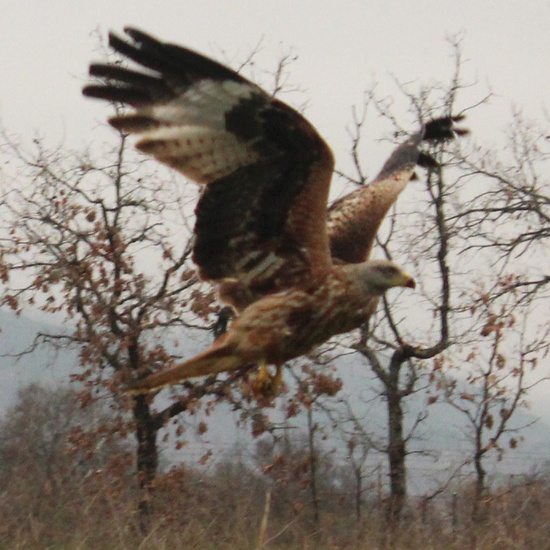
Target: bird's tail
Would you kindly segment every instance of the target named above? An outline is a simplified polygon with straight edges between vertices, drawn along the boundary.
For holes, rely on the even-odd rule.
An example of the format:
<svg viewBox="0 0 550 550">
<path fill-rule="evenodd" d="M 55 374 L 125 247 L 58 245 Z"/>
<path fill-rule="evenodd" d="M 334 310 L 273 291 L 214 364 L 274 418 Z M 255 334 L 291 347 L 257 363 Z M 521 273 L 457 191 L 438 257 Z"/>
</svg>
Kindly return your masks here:
<svg viewBox="0 0 550 550">
<path fill-rule="evenodd" d="M 165 371 L 155 373 L 143 379 L 133 382 L 126 387 L 126 391 L 132 394 L 143 394 L 160 388 L 164 386 L 172 385 L 190 378 L 214 374 L 226 371 L 235 370 L 245 365 L 242 359 L 235 355 L 231 347 L 222 345 L 223 346 L 213 347 L 198 355 L 191 359 Z"/>
</svg>

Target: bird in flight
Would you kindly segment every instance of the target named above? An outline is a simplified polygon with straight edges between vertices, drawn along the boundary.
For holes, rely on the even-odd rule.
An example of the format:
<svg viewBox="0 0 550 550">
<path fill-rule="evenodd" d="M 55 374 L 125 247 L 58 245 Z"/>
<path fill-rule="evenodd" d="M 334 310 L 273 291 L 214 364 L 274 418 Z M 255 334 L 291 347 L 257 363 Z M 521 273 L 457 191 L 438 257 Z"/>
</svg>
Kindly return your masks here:
<svg viewBox="0 0 550 550">
<path fill-rule="evenodd" d="M 276 386 L 284 363 L 309 352 L 335 335 L 345 333 L 364 325 L 374 312 L 380 296 L 393 287 L 415 288 L 415 281 L 398 266 L 388 260 L 369 260 L 376 233 L 385 215 L 414 174 L 417 164 L 428 165 L 435 161 L 419 149 L 423 141 L 446 141 L 468 132 L 453 125 L 464 117 L 443 117 L 429 122 L 396 149 L 373 182 L 341 198 L 328 209 L 328 195 L 334 167 L 333 152 L 311 124 L 300 113 L 227 67 L 189 49 L 161 41 L 135 28 L 126 28 L 126 39 L 111 33 L 108 42 L 114 50 L 138 66 L 129 69 L 118 64 L 91 63 L 90 75 L 100 80 L 83 88 L 84 95 L 127 105 L 133 109 L 108 120 L 112 126 L 125 133 L 139 135 L 136 149 L 175 169 L 204 188 L 195 210 L 193 258 L 201 278 L 218 286 L 220 299 L 233 307 L 238 315 L 225 334 L 219 336 L 208 350 L 184 362 L 134 381 L 127 388 L 133 393 L 144 393 L 194 377 L 236 370 L 252 364 L 277 367 Z"/>
</svg>

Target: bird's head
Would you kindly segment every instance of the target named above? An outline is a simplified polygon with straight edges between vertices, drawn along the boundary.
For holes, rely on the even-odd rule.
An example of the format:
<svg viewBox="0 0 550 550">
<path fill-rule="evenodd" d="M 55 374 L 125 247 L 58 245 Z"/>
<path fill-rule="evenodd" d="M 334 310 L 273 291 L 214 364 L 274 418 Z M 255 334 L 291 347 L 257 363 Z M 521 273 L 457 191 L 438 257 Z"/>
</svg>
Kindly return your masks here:
<svg viewBox="0 0 550 550">
<path fill-rule="evenodd" d="M 369 293 L 377 295 L 381 295 L 389 289 L 395 287 L 405 287 L 414 289 L 416 285 L 414 279 L 393 262 L 386 260 L 371 260 L 360 265 L 359 273 L 361 279 L 365 284 Z"/>
</svg>

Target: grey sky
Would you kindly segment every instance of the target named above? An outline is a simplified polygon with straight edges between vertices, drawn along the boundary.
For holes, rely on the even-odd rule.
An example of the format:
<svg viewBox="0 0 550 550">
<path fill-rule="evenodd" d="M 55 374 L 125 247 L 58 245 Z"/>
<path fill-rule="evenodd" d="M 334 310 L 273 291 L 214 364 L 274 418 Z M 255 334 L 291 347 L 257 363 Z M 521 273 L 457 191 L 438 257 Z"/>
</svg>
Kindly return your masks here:
<svg viewBox="0 0 550 550">
<path fill-rule="evenodd" d="M 452 69 L 446 37 L 462 32 L 466 79 L 482 82 L 472 97 L 480 97 L 488 82 L 497 96 L 481 119 L 468 122 L 478 138 L 489 137 L 506 124 L 502 117 L 513 103 L 524 106 L 530 116 L 539 117 L 546 103 L 550 60 L 550 2 L 533 0 L 528 2 L 512 1 L 388 0 L 384 2 L 308 0 L 188 0 L 152 2 L 140 0 L 105 0 L 83 1 L 51 0 L 1 0 L 3 29 L 0 35 L 0 118 L 8 129 L 29 138 L 36 133 L 76 146 L 89 142 L 92 128 L 106 117 L 105 105 L 83 99 L 80 93 L 89 61 L 101 57 L 94 53 L 98 40 L 93 31 L 121 30 L 126 25 L 136 26 L 165 39 L 183 44 L 208 54 L 240 61 L 261 41 L 262 48 L 256 65 L 268 69 L 274 67 L 281 53 L 292 47 L 299 59 L 292 67 L 292 82 L 307 90 L 298 101 L 309 100 L 307 115 L 333 147 L 341 163 L 346 145 L 345 123 L 349 122 L 351 105 L 361 102 L 363 91 L 376 81 L 381 92 L 392 91 L 390 73 L 402 80 L 427 85 L 435 80 L 448 78 Z M 382 156 L 367 163 L 374 171 L 382 160 Z M 370 140 L 378 137 L 375 129 L 369 133 Z"/>
</svg>

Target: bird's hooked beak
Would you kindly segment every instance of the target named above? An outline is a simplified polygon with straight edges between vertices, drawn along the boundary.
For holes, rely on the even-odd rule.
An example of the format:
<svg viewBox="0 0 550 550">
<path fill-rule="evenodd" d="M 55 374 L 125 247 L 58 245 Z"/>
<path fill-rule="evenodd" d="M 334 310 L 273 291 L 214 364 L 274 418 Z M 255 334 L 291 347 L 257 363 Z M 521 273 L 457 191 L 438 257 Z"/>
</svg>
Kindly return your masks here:
<svg viewBox="0 0 550 550">
<path fill-rule="evenodd" d="M 416 284 L 414 279 L 411 276 L 404 272 L 402 272 L 394 278 L 394 286 L 399 286 L 414 289 L 416 288 Z"/>
</svg>

